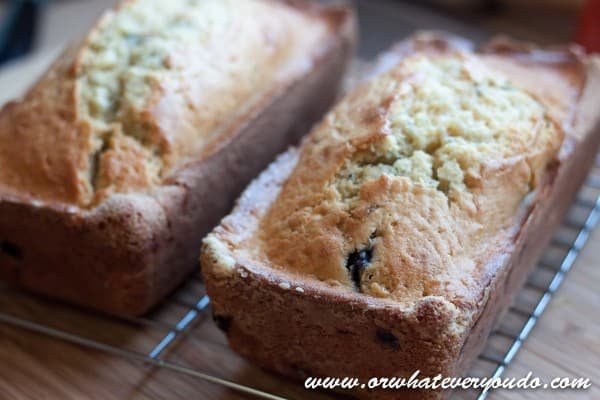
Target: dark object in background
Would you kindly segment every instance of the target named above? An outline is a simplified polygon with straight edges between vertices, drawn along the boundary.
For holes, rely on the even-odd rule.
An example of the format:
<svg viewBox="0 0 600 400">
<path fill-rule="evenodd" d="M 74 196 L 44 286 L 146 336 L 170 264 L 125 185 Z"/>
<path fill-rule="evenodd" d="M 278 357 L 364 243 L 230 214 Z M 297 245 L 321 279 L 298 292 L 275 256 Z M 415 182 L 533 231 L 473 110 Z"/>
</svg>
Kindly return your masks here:
<svg viewBox="0 0 600 400">
<path fill-rule="evenodd" d="M 595 52 L 600 52 L 600 0 L 587 0 L 581 11 L 577 32 L 575 36 L 575 41 L 585 47 L 586 51 L 590 53 Z"/>
<path fill-rule="evenodd" d="M 31 50 L 35 36 L 36 27 L 39 20 L 41 10 L 46 2 L 45 0 L 9 0 L 6 15 L 0 21 L 0 64 L 4 63 L 9 60 L 26 54 Z"/>
<path fill-rule="evenodd" d="M 459 36 L 468 37 L 477 43 L 484 42 L 489 36 L 473 25 L 460 20 L 449 14 L 435 4 L 428 1 L 406 0 L 353 0 L 358 13 L 360 22 L 361 39 L 359 47 L 359 57 L 366 59 L 372 59 L 387 49 L 400 38 L 406 37 L 418 30 L 443 30 Z"/>
</svg>

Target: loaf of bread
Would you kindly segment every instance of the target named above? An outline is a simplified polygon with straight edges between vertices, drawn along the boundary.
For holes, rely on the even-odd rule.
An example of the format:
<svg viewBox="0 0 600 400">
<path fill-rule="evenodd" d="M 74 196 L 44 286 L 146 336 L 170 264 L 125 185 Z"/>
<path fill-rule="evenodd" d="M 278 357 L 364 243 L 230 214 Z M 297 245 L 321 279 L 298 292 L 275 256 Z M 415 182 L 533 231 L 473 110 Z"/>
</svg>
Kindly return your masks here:
<svg viewBox="0 0 600 400">
<path fill-rule="evenodd" d="M 137 314 L 146 311 L 194 269 L 201 239 L 231 208 L 236 197 L 250 180 L 325 112 L 334 99 L 354 44 L 355 26 L 352 11 L 345 7 L 325 6 L 294 0 L 187 0 L 183 1 L 127 0 L 104 14 L 81 43 L 67 50 L 21 100 L 5 105 L 0 114 L 0 277 L 27 288 L 112 313 Z"/>
<path fill-rule="evenodd" d="M 497 315 L 507 306 L 550 237 L 591 164 L 600 140 L 600 60 L 583 55 L 577 48 L 544 49 L 500 39 L 475 52 L 467 41 L 426 33 L 395 46 L 374 68 L 378 73 L 347 95 L 306 138 L 300 147 L 281 155 L 243 194 L 235 210 L 205 239 L 200 263 L 216 319 L 225 328 L 232 349 L 270 369 L 299 379 L 308 376 L 359 377 L 364 384 L 371 377 L 410 377 L 418 370 L 422 376 L 460 376 L 480 351 Z M 406 390 L 375 391 L 357 390 L 354 394 L 362 398 L 439 399 L 447 392 Z"/>
</svg>

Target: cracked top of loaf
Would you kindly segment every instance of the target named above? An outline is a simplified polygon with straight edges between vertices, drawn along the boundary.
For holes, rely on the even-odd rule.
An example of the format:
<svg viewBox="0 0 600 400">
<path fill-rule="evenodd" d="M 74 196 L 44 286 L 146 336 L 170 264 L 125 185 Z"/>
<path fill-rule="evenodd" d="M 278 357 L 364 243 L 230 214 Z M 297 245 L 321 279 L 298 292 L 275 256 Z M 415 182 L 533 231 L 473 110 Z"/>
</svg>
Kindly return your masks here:
<svg viewBox="0 0 600 400">
<path fill-rule="evenodd" d="M 481 271 L 515 232 L 527 209 L 528 199 L 545 178 L 547 169 L 555 162 L 564 137 L 558 110 L 552 110 L 495 68 L 494 60 L 467 51 L 417 53 L 358 87 L 333 109 L 300 147 L 298 162 L 261 221 L 253 245 L 258 257 L 275 268 L 316 278 L 329 284 L 407 305 L 424 296 L 456 296 L 449 300 L 460 303 L 460 296 L 477 287 Z"/>
<path fill-rule="evenodd" d="M 206 157 L 224 142 L 231 128 L 278 87 L 309 69 L 327 35 L 329 27 L 325 18 L 287 1 L 265 0 L 128 0 L 103 15 L 81 44 L 67 51 L 20 101 L 6 105 L 0 113 L 0 189 L 2 193 L 48 202 L 90 207 L 112 194 L 149 190 L 183 164 Z"/>
</svg>

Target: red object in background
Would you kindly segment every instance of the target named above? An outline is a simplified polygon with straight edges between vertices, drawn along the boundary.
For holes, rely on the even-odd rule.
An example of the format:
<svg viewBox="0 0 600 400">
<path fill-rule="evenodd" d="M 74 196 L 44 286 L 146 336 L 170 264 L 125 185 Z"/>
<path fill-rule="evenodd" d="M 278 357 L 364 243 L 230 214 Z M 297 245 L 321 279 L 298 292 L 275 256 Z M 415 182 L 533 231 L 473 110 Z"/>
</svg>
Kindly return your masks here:
<svg viewBox="0 0 600 400">
<path fill-rule="evenodd" d="M 575 41 L 585 47 L 588 52 L 600 52 L 600 0 L 587 0 L 582 8 L 577 31 L 575 38 Z"/>
</svg>

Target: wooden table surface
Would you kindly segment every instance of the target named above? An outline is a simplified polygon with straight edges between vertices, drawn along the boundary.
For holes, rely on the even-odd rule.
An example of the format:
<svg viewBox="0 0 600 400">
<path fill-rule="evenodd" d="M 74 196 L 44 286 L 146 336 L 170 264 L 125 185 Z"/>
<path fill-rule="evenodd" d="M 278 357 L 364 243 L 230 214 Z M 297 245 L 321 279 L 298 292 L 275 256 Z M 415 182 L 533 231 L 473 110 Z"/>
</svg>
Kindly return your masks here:
<svg viewBox="0 0 600 400">
<path fill-rule="evenodd" d="M 180 399 L 203 398 L 236 399 L 248 397 L 222 387 L 160 368 L 151 367 L 35 333 L 0 324 L 0 399 Z M 600 303 L 600 229 L 595 229 L 588 243 L 545 313 L 507 370 L 506 376 L 522 377 L 529 371 L 544 379 L 559 376 L 588 376 L 595 385 L 586 391 L 495 391 L 488 397 L 493 400 L 514 399 L 600 399 L 600 330 L 598 307 Z M 201 317 L 189 335 L 178 342 L 165 356 L 169 361 L 202 367 L 204 372 L 233 379 L 253 386 L 299 399 L 309 397 L 299 386 L 267 373 L 247 363 L 229 351 L 222 335 L 209 322 L 203 323 Z M 50 301 L 34 299 L 15 291 L 3 289 L 0 296 L 0 312 L 7 312 L 123 347 L 146 353 L 165 333 L 150 329 L 134 328 L 101 318 L 88 316 L 86 312 L 60 307 Z M 11 65 L 0 72 L 0 104 L 22 92 L 58 52 L 57 48 L 43 51 L 25 61 Z M 169 322 L 175 321 L 185 310 L 172 304 L 154 318 Z M 310 398 L 320 399 L 333 398 L 325 394 L 311 393 Z M 491 27 L 504 26 L 501 21 L 488 21 Z M 539 35 L 539 30 L 534 30 L 531 36 Z M 527 31 L 521 24 L 520 34 Z M 557 31 L 563 34 L 566 27 Z"/>
</svg>

